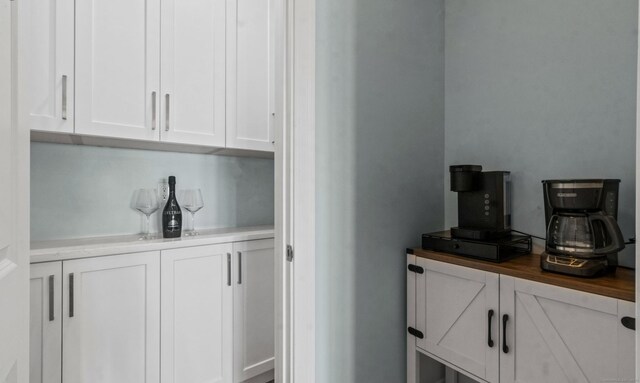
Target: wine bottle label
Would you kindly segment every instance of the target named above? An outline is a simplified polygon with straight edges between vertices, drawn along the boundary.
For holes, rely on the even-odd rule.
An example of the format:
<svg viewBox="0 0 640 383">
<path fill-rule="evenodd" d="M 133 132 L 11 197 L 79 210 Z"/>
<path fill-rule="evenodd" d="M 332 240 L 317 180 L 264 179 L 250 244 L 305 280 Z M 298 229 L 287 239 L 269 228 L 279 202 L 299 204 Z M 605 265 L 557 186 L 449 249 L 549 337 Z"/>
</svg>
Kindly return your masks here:
<svg viewBox="0 0 640 383">
<path fill-rule="evenodd" d="M 167 230 L 170 231 L 176 231 L 179 229 L 179 225 L 177 220 L 174 219 L 174 220 L 169 221 L 168 225 L 167 226 Z"/>
</svg>

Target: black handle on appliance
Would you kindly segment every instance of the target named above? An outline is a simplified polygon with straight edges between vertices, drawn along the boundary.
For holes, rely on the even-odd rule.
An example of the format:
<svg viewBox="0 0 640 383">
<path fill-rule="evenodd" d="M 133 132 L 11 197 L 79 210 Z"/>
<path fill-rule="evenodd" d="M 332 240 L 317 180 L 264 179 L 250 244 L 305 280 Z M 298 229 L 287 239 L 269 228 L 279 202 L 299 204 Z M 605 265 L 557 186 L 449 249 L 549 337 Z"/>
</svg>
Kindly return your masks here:
<svg viewBox="0 0 640 383">
<path fill-rule="evenodd" d="M 597 221 L 602 222 L 609 233 L 612 240 L 612 243 L 607 246 L 600 248 L 594 249 L 594 254 L 603 255 L 617 252 L 625 248 L 624 238 L 618 225 L 614 218 L 612 216 L 601 214 L 590 214 L 589 219 L 593 227 L 593 222 Z"/>
<path fill-rule="evenodd" d="M 494 342 L 492 339 L 492 335 L 491 331 L 492 327 L 492 318 L 494 314 L 494 310 L 492 309 L 491 308 L 488 312 L 488 340 L 487 342 L 489 347 L 491 348 L 494 346 Z"/>
<path fill-rule="evenodd" d="M 74 274 L 70 272 L 69 277 L 69 316 L 70 318 L 74 317 Z"/>
<path fill-rule="evenodd" d="M 636 328 L 636 322 L 635 318 L 626 316 L 621 319 L 621 322 L 624 327 L 631 330 L 635 330 Z"/>
<path fill-rule="evenodd" d="M 509 319 L 509 315 L 508 314 L 504 314 L 502 318 L 503 326 L 503 341 L 502 350 L 506 355 L 509 351 L 509 348 L 507 344 L 507 340 L 506 331 L 507 323 Z"/>
</svg>

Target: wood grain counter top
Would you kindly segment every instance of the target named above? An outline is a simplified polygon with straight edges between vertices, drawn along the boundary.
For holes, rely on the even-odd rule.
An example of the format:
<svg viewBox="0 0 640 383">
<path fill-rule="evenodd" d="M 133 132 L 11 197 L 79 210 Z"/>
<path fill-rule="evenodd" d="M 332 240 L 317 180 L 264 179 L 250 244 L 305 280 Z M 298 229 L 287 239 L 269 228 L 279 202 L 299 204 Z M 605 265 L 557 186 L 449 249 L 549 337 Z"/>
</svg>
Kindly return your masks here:
<svg viewBox="0 0 640 383">
<path fill-rule="evenodd" d="M 523 255 L 500 263 L 496 263 L 445 253 L 436 252 L 419 248 L 410 250 L 411 253 L 419 257 L 467 267 L 533 281 L 601 295 L 623 300 L 635 302 L 635 270 L 618 267 L 617 272 L 594 278 L 585 278 L 575 277 L 543 271 L 540 267 L 540 254 Z"/>
</svg>

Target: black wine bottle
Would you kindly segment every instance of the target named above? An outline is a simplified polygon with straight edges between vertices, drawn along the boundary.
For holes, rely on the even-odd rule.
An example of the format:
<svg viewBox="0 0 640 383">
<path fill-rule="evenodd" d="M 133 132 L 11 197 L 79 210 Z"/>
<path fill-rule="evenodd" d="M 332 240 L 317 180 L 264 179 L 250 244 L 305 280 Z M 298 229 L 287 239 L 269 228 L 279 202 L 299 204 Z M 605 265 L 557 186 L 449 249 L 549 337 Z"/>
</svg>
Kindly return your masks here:
<svg viewBox="0 0 640 383">
<path fill-rule="evenodd" d="M 181 236 L 182 222 L 182 215 L 180 207 L 176 198 L 175 191 L 176 178 L 173 176 L 169 176 L 169 191 L 170 191 L 168 199 L 163 211 L 162 220 L 163 238 L 177 238 Z"/>
</svg>

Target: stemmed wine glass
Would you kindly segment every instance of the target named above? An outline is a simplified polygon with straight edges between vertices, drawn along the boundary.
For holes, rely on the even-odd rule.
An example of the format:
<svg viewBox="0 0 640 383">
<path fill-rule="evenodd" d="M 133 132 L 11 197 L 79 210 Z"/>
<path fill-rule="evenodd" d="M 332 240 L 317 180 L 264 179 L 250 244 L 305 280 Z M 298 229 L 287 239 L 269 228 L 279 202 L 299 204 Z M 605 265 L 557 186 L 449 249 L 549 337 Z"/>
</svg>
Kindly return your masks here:
<svg viewBox="0 0 640 383">
<path fill-rule="evenodd" d="M 155 190 L 149 189 L 140 189 L 136 191 L 134 198 L 134 208 L 146 216 L 146 225 L 143 234 L 139 239 L 141 240 L 150 239 L 155 239 L 150 233 L 150 217 L 153 213 L 157 211 L 159 207 L 158 197 Z"/>
<path fill-rule="evenodd" d="M 189 231 L 185 231 L 185 236 L 194 236 L 199 234 L 195 229 L 195 213 L 204 207 L 202 195 L 200 189 L 189 189 L 182 191 L 180 201 L 182 207 L 191 213 L 191 228 Z"/>
</svg>

